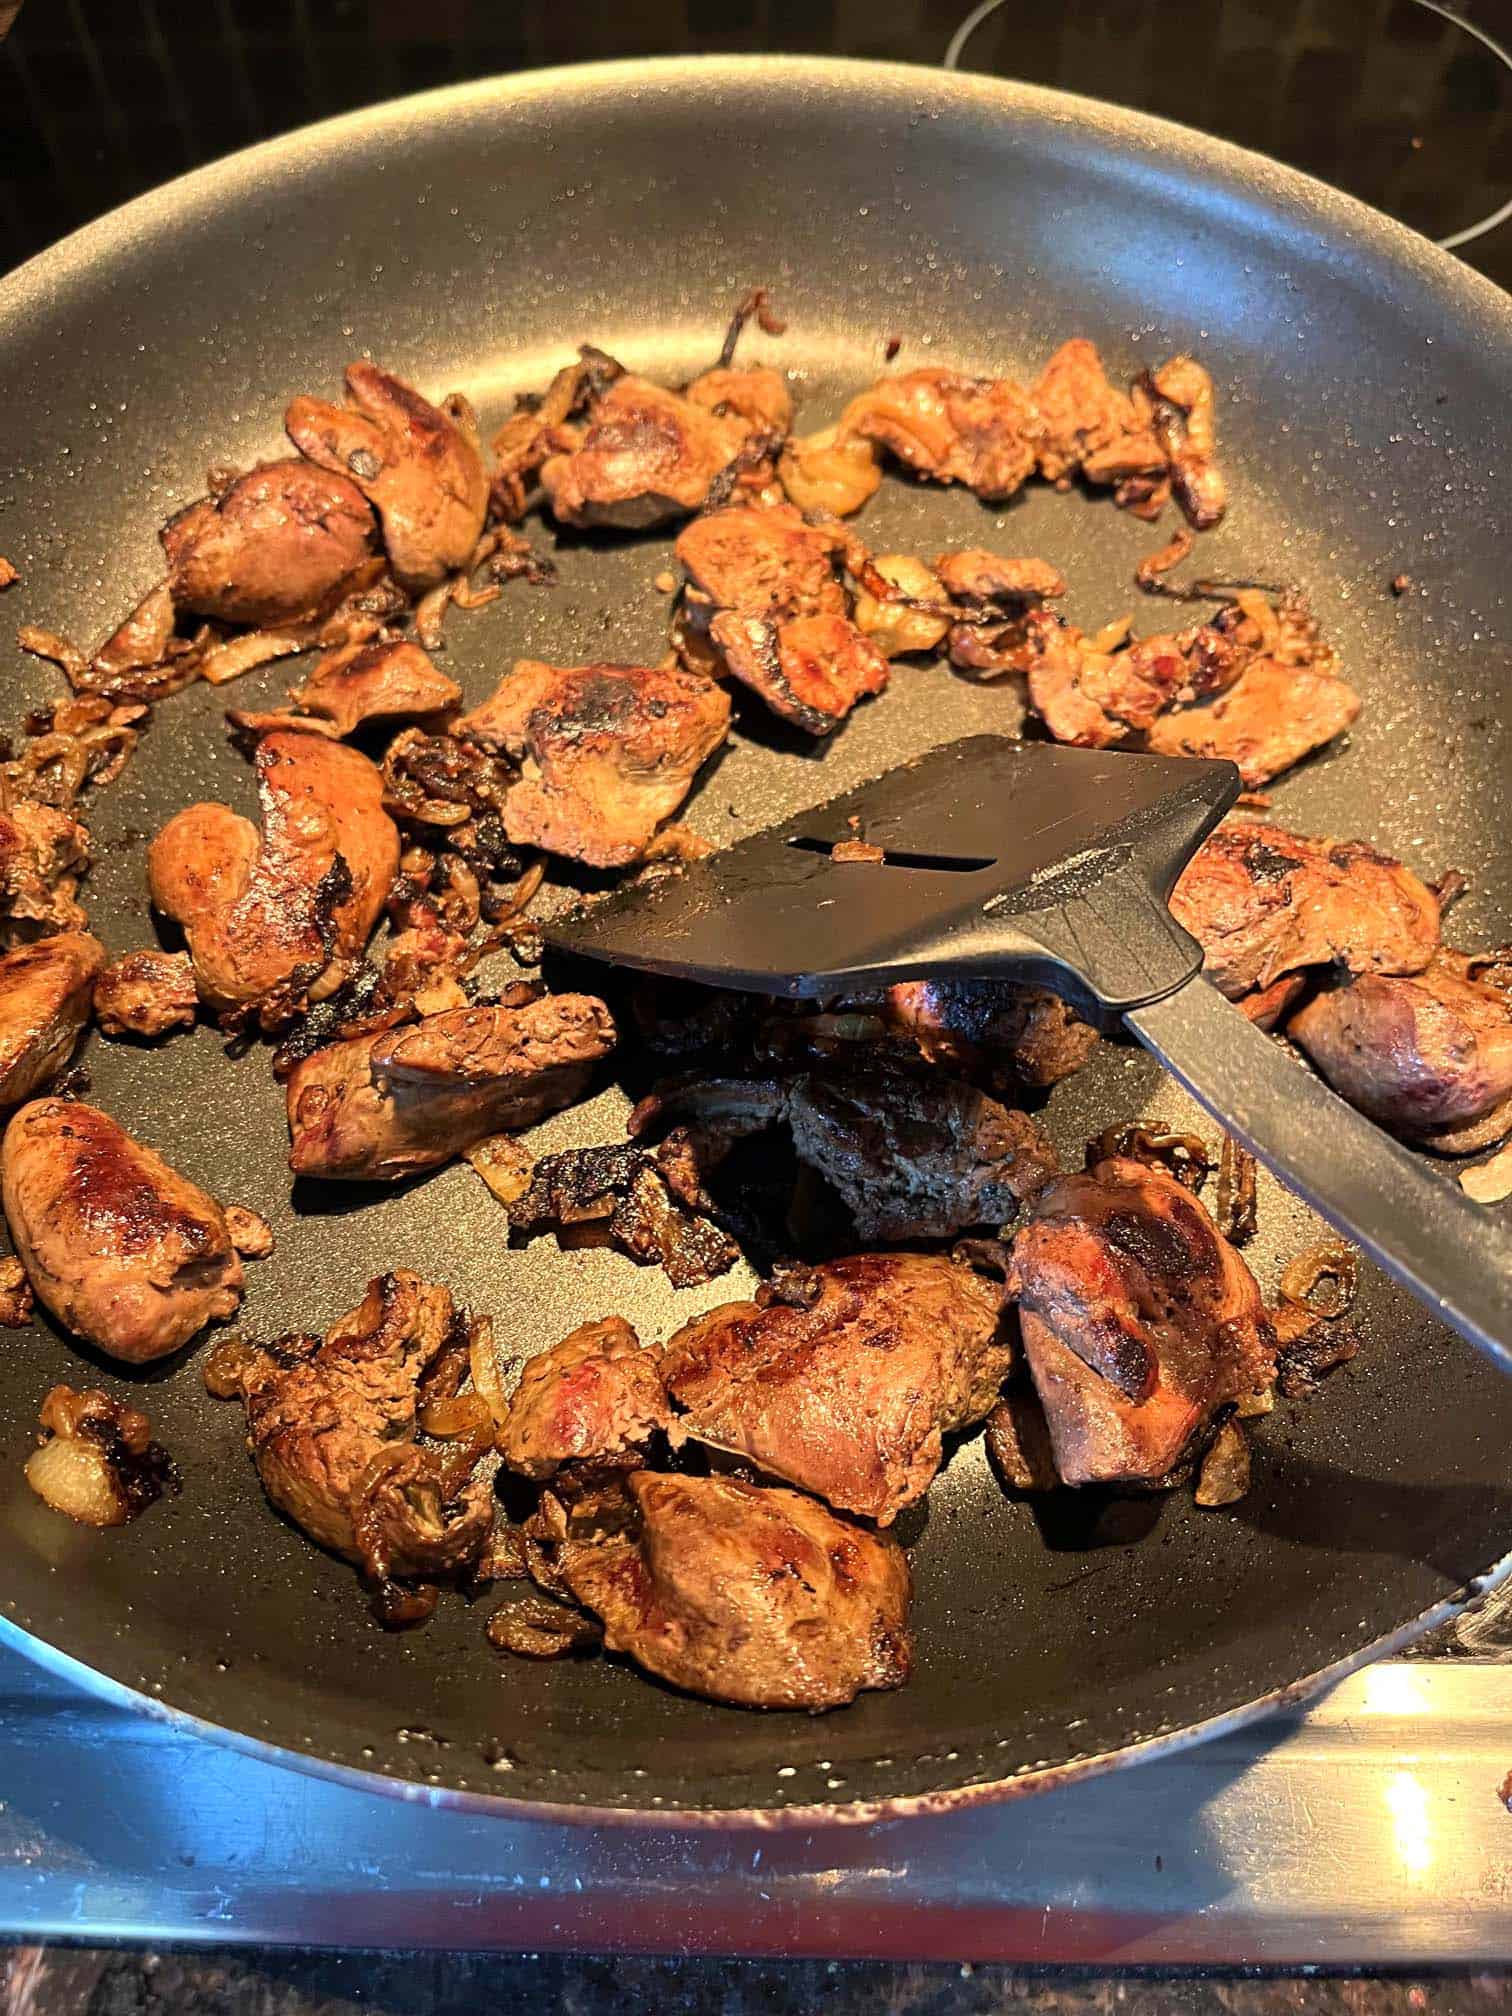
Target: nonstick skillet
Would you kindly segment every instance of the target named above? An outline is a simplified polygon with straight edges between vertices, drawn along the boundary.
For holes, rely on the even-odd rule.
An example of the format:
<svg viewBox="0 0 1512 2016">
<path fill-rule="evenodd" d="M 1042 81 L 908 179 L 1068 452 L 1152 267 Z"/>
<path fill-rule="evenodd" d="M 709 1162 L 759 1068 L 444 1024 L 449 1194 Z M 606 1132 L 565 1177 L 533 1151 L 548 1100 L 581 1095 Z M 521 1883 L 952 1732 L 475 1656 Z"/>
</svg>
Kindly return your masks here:
<svg viewBox="0 0 1512 2016">
<path fill-rule="evenodd" d="M 1302 583 L 1366 701 L 1347 744 L 1276 788 L 1275 816 L 1309 830 L 1366 836 L 1430 873 L 1456 866 L 1470 879 L 1452 934 L 1470 945 L 1512 936 L 1505 472 L 1512 455 L 1512 311 L 1499 291 L 1400 227 L 1316 183 L 1183 129 L 1051 92 L 897 67 L 771 59 L 687 60 L 562 71 L 438 92 L 314 128 L 197 173 L 89 227 L 0 286 L 0 549 L 23 569 L 4 618 L 99 635 L 158 576 L 157 525 L 202 488 L 206 465 L 278 453 L 281 408 L 295 390 L 335 393 L 344 363 L 367 350 L 432 393 L 467 390 L 490 426 L 586 339 L 671 382 L 710 362 L 735 299 L 765 283 L 789 328 L 748 348 L 796 372 L 806 427 L 879 372 L 892 337 L 900 368 L 934 361 L 1027 377 L 1066 335 L 1093 336 L 1115 376 L 1189 347 L 1215 371 L 1233 507 L 1198 555 L 1207 573 Z M 712 1817 L 750 1809 L 841 1818 L 999 1794 L 1123 1759 L 1293 1696 L 1486 1586 L 1512 1546 L 1512 1387 L 1376 1277 L 1364 1280 L 1356 1311 L 1364 1352 L 1308 1406 L 1283 1403 L 1258 1433 L 1255 1488 L 1231 1512 L 1201 1512 L 1187 1494 L 1007 1501 L 969 1438 L 912 1522 L 918 1666 L 909 1686 L 823 1718 L 742 1712 L 686 1699 L 611 1661 L 505 1662 L 483 1640 L 490 1599 L 448 1598 L 428 1628 L 390 1637 L 372 1624 L 355 1579 L 269 1510 L 246 1457 L 239 1410 L 206 1396 L 194 1356 L 132 1378 L 43 1330 L 9 1333 L 0 1358 L 0 1630 L 26 1650 L 91 1683 L 304 1763 L 447 1794 L 571 1812 Z M 269 1216 L 279 1250 L 249 1275 L 247 1330 L 321 1329 L 385 1266 L 411 1265 L 495 1316 L 506 1350 L 529 1351 L 614 1308 L 651 1336 L 745 1286 L 739 1274 L 683 1296 L 615 1254 L 508 1248 L 500 1210 L 465 1165 L 395 1190 L 289 1192 L 281 1095 L 259 1050 L 232 1063 L 209 1029 L 157 1050 L 92 1043 L 93 1096 L 217 1194 Z M 909 665 L 828 744 L 797 748 L 751 712 L 694 803 L 691 821 L 712 838 L 740 834 L 944 739 L 1015 724 L 1013 695 Z M 447 661 L 476 701 L 515 657 L 655 659 L 665 644 L 664 541 L 564 540 L 555 590 L 513 585 L 492 609 L 450 619 Z M 224 739 L 222 709 L 283 694 L 278 665 L 226 692 L 195 688 L 164 704 L 127 774 L 95 803 L 90 922 L 115 951 L 149 941 L 142 847 L 172 810 L 201 795 L 250 806 L 249 773 Z M 1068 613 L 1090 628 L 1134 606 L 1133 563 L 1163 536 L 1091 497 L 1040 492 L 1005 509 L 892 479 L 859 522 L 878 551 L 974 544 L 1051 557 L 1069 577 Z M 120 1533 L 86 1533 L 43 1509 L 20 1478 L 42 1392 L 80 1374 L 137 1397 L 183 1469 L 183 1492 Z M 1193 1117 L 1146 1058 L 1109 1044 L 1046 1109 L 1065 1156 L 1114 1119 Z M 1271 1185 L 1252 1257 L 1264 1285 L 1316 1229 Z M 615 1136 L 624 1094 L 617 1086 L 542 1130 L 546 1146 Z M 46 671 L 3 645 L 8 716 L 56 692 Z"/>
</svg>

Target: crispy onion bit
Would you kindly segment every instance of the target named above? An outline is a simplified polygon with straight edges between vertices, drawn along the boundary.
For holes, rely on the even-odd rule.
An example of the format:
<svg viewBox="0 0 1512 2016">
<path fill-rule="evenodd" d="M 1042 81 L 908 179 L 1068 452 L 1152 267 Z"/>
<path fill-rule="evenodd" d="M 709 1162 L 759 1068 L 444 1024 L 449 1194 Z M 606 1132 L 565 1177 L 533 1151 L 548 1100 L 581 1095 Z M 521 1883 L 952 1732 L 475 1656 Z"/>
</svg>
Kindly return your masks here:
<svg viewBox="0 0 1512 2016">
<path fill-rule="evenodd" d="M 1292 1259 L 1281 1277 L 1280 1294 L 1284 1301 L 1322 1319 L 1332 1321 L 1345 1315 L 1354 1301 L 1358 1276 L 1358 1256 L 1352 1249 L 1336 1241 L 1325 1241 Z M 1317 1300 L 1317 1291 L 1326 1281 L 1333 1284 L 1331 1291 Z"/>
<path fill-rule="evenodd" d="M 1090 1159 L 1128 1158 L 1164 1168 L 1189 1190 L 1199 1191 L 1212 1165 L 1206 1146 L 1199 1137 L 1169 1129 L 1161 1120 L 1146 1123 L 1116 1125 L 1107 1129 L 1091 1146 Z"/>
<path fill-rule="evenodd" d="M 490 1619 L 485 1633 L 494 1648 L 528 1658 L 553 1659 L 598 1645 L 601 1635 L 598 1625 L 582 1613 L 543 1595 L 533 1594 L 502 1606 Z"/>
<path fill-rule="evenodd" d="M 1220 1234 L 1235 1246 L 1244 1245 L 1257 1230 L 1257 1169 L 1255 1158 L 1229 1136 L 1225 1135 L 1221 1145 L 1215 1218 Z"/>
<path fill-rule="evenodd" d="M 24 1327 L 32 1321 L 34 1308 L 33 1293 L 20 1259 L 11 1256 L 0 1261 L 0 1327 L 15 1328 Z"/>
<path fill-rule="evenodd" d="M 500 1134 L 488 1138 L 465 1151 L 465 1156 L 498 1201 L 507 1205 L 524 1196 L 529 1189 L 536 1161 L 529 1150 L 513 1136 Z"/>
<path fill-rule="evenodd" d="M 1200 1508 L 1219 1508 L 1238 1502 L 1248 1491 L 1251 1481 L 1251 1455 L 1249 1442 L 1237 1422 L 1231 1419 L 1222 1426 L 1201 1464 L 1195 1490 L 1195 1502 Z"/>
<path fill-rule="evenodd" d="M 475 1318 L 470 1326 L 468 1356 L 469 1367 L 475 1392 L 483 1398 L 496 1425 L 502 1425 L 508 1413 L 509 1404 L 504 1392 L 490 1318 Z"/>
<path fill-rule="evenodd" d="M 1476 1202 L 1488 1205 L 1500 1202 L 1512 1195 L 1512 1141 L 1508 1141 L 1490 1160 L 1461 1171 L 1458 1178 L 1462 1190 Z"/>
</svg>

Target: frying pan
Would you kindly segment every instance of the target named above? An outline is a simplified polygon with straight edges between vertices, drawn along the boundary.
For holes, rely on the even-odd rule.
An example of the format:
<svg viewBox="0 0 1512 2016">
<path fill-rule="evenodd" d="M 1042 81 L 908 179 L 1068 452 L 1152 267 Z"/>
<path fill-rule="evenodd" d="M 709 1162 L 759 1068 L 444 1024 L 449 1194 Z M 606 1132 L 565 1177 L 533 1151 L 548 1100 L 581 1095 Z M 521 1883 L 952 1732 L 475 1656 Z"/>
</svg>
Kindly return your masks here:
<svg viewBox="0 0 1512 2016">
<path fill-rule="evenodd" d="M 0 549 L 23 568 L 5 616 L 99 635 L 157 576 L 156 526 L 202 487 L 205 465 L 279 453 L 281 407 L 295 390 L 334 392 L 348 358 L 368 350 L 436 395 L 461 386 L 490 425 L 586 339 L 671 382 L 710 362 L 738 294 L 765 283 L 789 327 L 748 347 L 796 372 L 805 427 L 827 419 L 901 338 L 898 368 L 936 361 L 1025 377 L 1070 333 L 1096 338 L 1116 375 L 1190 347 L 1215 369 L 1233 508 L 1200 551 L 1207 572 L 1304 583 L 1366 701 L 1350 741 L 1276 789 L 1276 815 L 1309 830 L 1364 835 L 1426 869 L 1467 872 L 1457 940 L 1494 942 L 1512 917 L 1502 614 L 1512 407 L 1512 316 L 1499 292 L 1413 235 L 1321 185 L 1179 128 L 1050 92 L 897 67 L 768 59 L 637 62 L 433 92 L 259 147 L 133 203 L 20 270 L 0 291 Z M 909 1686 L 823 1718 L 742 1712 L 687 1699 L 614 1662 L 501 1662 L 482 1638 L 491 1599 L 449 1598 L 426 1629 L 387 1637 L 371 1623 L 351 1569 L 320 1554 L 267 1507 L 244 1452 L 239 1411 L 205 1395 L 195 1357 L 131 1376 L 41 1329 L 11 1335 L 0 1358 L 0 1610 L 5 1638 L 77 1677 L 255 1748 L 417 1792 L 593 1815 L 855 1817 L 1014 1792 L 1171 1744 L 1300 1692 L 1466 1600 L 1510 1565 L 1512 1388 L 1377 1277 L 1357 1300 L 1363 1355 L 1309 1406 L 1282 1404 L 1258 1432 L 1255 1488 L 1230 1512 L 1087 1491 L 1011 1503 L 970 1436 L 911 1522 L 919 1666 Z M 394 1190 L 290 1192 L 281 1096 L 259 1051 L 232 1063 L 208 1029 L 159 1050 L 93 1043 L 93 1096 L 198 1180 L 272 1220 L 279 1251 L 251 1273 L 244 1327 L 262 1336 L 328 1324 L 382 1267 L 411 1265 L 495 1316 L 507 1351 L 538 1350 L 581 1320 L 619 1309 L 649 1338 L 746 1286 L 739 1273 L 684 1295 L 616 1254 L 509 1247 L 499 1209 L 465 1165 Z M 689 813 L 712 838 L 742 833 L 940 741 L 1017 721 L 1013 694 L 909 665 L 828 744 L 798 746 L 752 708 Z M 447 660 L 476 702 L 515 657 L 656 659 L 665 644 L 664 540 L 564 539 L 559 582 L 450 621 Z M 193 689 L 161 707 L 144 748 L 95 808 L 90 918 L 115 951 L 150 941 L 142 843 L 174 809 L 201 795 L 251 807 L 248 770 L 225 743 L 221 710 L 280 696 L 288 669 L 272 667 L 228 693 Z M 1089 629 L 1131 607 L 1133 563 L 1164 536 L 1090 497 L 1038 491 L 1008 508 L 893 480 L 860 521 L 878 551 L 971 544 L 1050 555 L 1069 577 L 1068 611 Z M 42 1392 L 81 1374 L 141 1403 L 183 1470 L 183 1492 L 120 1533 L 88 1533 L 48 1513 L 20 1481 Z M 1145 1058 L 1109 1044 L 1045 1109 L 1067 1158 L 1112 1120 L 1190 1116 Z M 1264 1285 L 1315 1231 L 1298 1206 L 1267 1185 L 1253 1261 Z M 617 1085 L 541 1130 L 541 1148 L 617 1136 L 625 1095 Z M 7 656 L 10 711 L 56 691 L 44 670 Z"/>
</svg>

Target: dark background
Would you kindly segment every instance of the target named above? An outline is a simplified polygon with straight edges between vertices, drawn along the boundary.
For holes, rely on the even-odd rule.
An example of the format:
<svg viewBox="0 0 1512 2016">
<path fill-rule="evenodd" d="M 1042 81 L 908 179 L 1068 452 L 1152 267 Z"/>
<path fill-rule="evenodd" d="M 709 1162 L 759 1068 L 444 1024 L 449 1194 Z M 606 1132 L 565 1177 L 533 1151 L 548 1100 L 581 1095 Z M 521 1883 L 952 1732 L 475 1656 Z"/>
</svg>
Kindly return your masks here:
<svg viewBox="0 0 1512 2016">
<path fill-rule="evenodd" d="M 412 0 L 28 0 L 0 48 L 0 273 L 121 201 L 206 160 L 313 120 L 433 85 L 541 65 L 663 53 L 785 50 L 940 63 L 970 0 Z M 1467 34 L 1412 0 L 1008 0 L 969 40 L 961 65 L 1071 89 L 1163 114 L 1262 150 L 1337 183 L 1436 238 L 1475 224 L 1512 194 L 1512 75 Z M 169 1955 L 16 1947 L 0 1961 L 0 2016 L 206 2011 L 238 2016 L 334 2016 L 337 2011 L 611 2010 L 833 2012 L 1064 2011 L 1070 2016 L 1204 2016 L 1217 2011 L 1477 2012 L 1512 2008 L 1506 1981 L 1485 1976 L 1412 1980 L 1053 1981 L 1000 1969 L 832 1963 L 731 1963 L 277 1953 Z M 1463 257 L 1512 287 L 1512 223 L 1467 245 Z M 1512 39 L 1512 0 L 1471 0 L 1464 12 L 1496 37 Z M 1 34 L 14 0 L 0 0 Z"/>
</svg>

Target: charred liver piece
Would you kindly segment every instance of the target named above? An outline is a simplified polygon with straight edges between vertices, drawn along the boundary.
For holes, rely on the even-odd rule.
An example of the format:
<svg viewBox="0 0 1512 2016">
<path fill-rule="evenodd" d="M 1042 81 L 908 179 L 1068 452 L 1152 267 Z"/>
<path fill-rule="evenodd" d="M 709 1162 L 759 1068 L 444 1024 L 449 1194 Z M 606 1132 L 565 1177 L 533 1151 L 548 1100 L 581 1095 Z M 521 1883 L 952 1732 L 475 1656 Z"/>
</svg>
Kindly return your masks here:
<svg viewBox="0 0 1512 2016">
<path fill-rule="evenodd" d="M 865 1689 L 902 1686 L 912 1664 L 907 1619 L 911 1590 L 907 1560 L 895 1542 L 843 1522 L 807 1496 L 720 1478 L 641 1473 L 627 1479 L 625 1508 L 610 1520 L 547 1500 L 548 1547 L 563 1588 L 603 1620 L 607 1649 L 627 1654 L 651 1673 L 692 1693 L 741 1706 L 820 1710 L 844 1705 Z"/>
<path fill-rule="evenodd" d="M 699 510 L 708 503 L 717 481 L 734 467 L 747 449 L 754 431 L 749 421 L 732 409 L 722 413 L 629 373 L 616 378 L 594 399 L 585 426 L 560 430 L 569 446 L 544 460 L 539 473 L 553 515 L 564 524 L 642 530 Z"/>
<path fill-rule="evenodd" d="M 393 1578 L 452 1574 L 477 1557 L 492 1523 L 491 1492 L 474 1472 L 481 1451 L 471 1444 L 459 1453 L 416 1441 L 424 1378 L 445 1352 L 466 1351 L 471 1327 L 447 1290 L 400 1269 L 373 1280 L 362 1303 L 330 1328 L 322 1339 L 292 1336 L 264 1349 L 237 1343 L 222 1346 L 207 1365 L 207 1385 L 220 1397 L 239 1397 L 246 1406 L 249 1448 L 270 1501 L 315 1541 L 356 1564 L 380 1587 Z"/>
<path fill-rule="evenodd" d="M 1286 1029 L 1340 1094 L 1367 1115 L 1403 1138 L 1455 1154 L 1488 1147 L 1512 1127 L 1512 1001 L 1505 992 L 1476 978 L 1472 963 L 1461 954 L 1441 949 L 1421 972 L 1409 978 L 1368 972 L 1320 994 L 1292 1017 Z"/>
<path fill-rule="evenodd" d="M 256 1014 L 266 1029 L 278 1026 L 308 1000 L 321 1000 L 336 990 L 355 968 L 389 893 L 400 855 L 397 829 L 384 809 L 382 775 L 363 754 L 317 735 L 280 731 L 262 737 L 254 758 L 263 832 L 222 804 L 191 805 L 168 822 L 148 850 L 148 876 L 153 905 L 185 930 L 201 998 L 225 1022 Z"/>
<path fill-rule="evenodd" d="M 613 1316 L 581 1325 L 555 1345 L 526 1361 L 497 1440 L 500 1453 L 507 1466 L 530 1479 L 545 1480 L 568 1462 L 598 1466 L 637 1467 L 653 1435 L 668 1428 L 671 1417 L 655 1351 L 642 1346 L 633 1328 L 621 1317 Z"/>
<path fill-rule="evenodd" d="M 593 1066 L 614 1047 L 614 1027 L 604 1003 L 593 997 L 569 994 L 450 1010 L 371 1036 L 333 1044 L 298 1063 L 287 1081 L 287 1104 L 292 1145 L 289 1165 L 298 1176 L 392 1181 L 441 1164 L 492 1133 L 528 1125 L 579 1097 Z"/>
<path fill-rule="evenodd" d="M 307 397 L 295 398 L 284 415 L 288 436 L 312 462 L 354 483 L 378 513 L 395 579 L 411 591 L 428 588 L 467 566 L 482 531 L 490 487 L 470 407 L 456 394 L 436 407 L 405 381 L 371 363 L 358 360 L 344 373 L 348 404 L 338 406 Z"/>
<path fill-rule="evenodd" d="M 374 557 L 377 527 L 360 489 L 344 476 L 296 458 L 254 468 L 213 498 L 201 499 L 170 520 L 160 535 L 169 566 L 169 584 L 174 607 L 227 622 L 267 627 L 307 620 L 333 607 Z"/>
<path fill-rule="evenodd" d="M 1047 990 L 987 979 L 965 978 L 900 983 L 887 990 L 884 1011 L 889 1021 L 912 1036 L 927 1059 L 971 1072 L 985 1067 L 1035 1089 L 1054 1085 L 1080 1069 L 1098 1043 L 1097 1031 L 1077 1017 L 1064 1000 Z"/>
<path fill-rule="evenodd" d="M 229 1316 L 240 1303 L 244 1274 L 221 1206 L 101 1111 L 79 1102 L 47 1097 L 24 1106 L 12 1117 L 0 1149 L 0 1184 L 11 1235 L 36 1294 L 63 1327 L 113 1356 L 135 1364 L 159 1358 L 180 1348 L 209 1323 Z"/>
<path fill-rule="evenodd" d="M 792 505 L 764 507 L 737 505 L 701 516 L 678 537 L 676 553 L 690 580 L 681 615 L 690 641 L 757 693 L 775 713 L 814 735 L 830 734 L 861 697 L 884 690 L 889 676 L 887 660 L 851 619 L 851 602 L 838 565 L 846 545 L 844 536 L 824 527 L 808 525 Z"/>
<path fill-rule="evenodd" d="M 729 697 L 713 681 L 679 666 L 637 667 L 605 664 L 565 667 L 520 660 L 488 701 L 452 724 L 454 736 L 492 751 L 505 751 L 521 765 L 521 776 L 504 798 L 504 821 L 509 838 L 600 867 L 624 866 L 639 857 L 661 824 L 682 805 L 700 768 L 726 736 L 730 715 Z"/>
<path fill-rule="evenodd" d="M 1067 1484 L 1158 1482 L 1168 1477 L 1221 1407 L 1268 1386 L 1274 1372 L 1275 1343 L 1257 1285 L 1241 1257 L 1219 1233 L 1200 1201 L 1168 1172 L 1132 1158 L 1113 1158 L 1047 1186 L 1014 1242 L 1009 1287 L 1018 1301 L 1023 1348 L 1049 1427 L 1057 1471 Z"/>
<path fill-rule="evenodd" d="M 21 796 L 0 811 L 0 943 L 8 947 L 33 940 L 47 932 L 84 932 L 88 919 L 76 899 L 77 888 L 91 861 L 88 830 L 76 819 L 53 806 Z"/>
<path fill-rule="evenodd" d="M 458 705 L 463 697 L 459 684 L 438 669 L 424 650 L 410 640 L 389 638 L 342 646 L 321 656 L 305 685 L 291 691 L 291 699 L 302 712 L 331 721 L 339 737 L 349 736 L 367 722 L 418 719 Z"/>
<path fill-rule="evenodd" d="M 1432 890 L 1402 864 L 1363 842 L 1307 837 L 1262 821 L 1233 817 L 1225 821 L 1195 855 L 1176 885 L 1170 902 L 1173 915 L 1203 946 L 1206 976 L 1230 999 L 1240 999 L 1298 969 L 1335 963 L 1353 973 L 1412 974 L 1424 969 L 1439 944 L 1440 902 Z"/>
<path fill-rule="evenodd" d="M 26 945 L 0 956 L 0 1111 L 31 1097 L 67 1063 L 79 1034 L 88 1021 L 95 978 L 104 964 L 104 947 L 88 933 L 67 932 Z"/>
<path fill-rule="evenodd" d="M 943 1437 L 980 1419 L 992 1406 L 1011 1358 L 1011 1344 L 1002 1327 L 1003 1287 L 944 1256 L 870 1253 L 829 1262 L 806 1275 L 812 1298 L 793 1304 L 763 1288 L 756 1301 L 727 1304 L 692 1320 L 663 1349 L 661 1375 L 679 1412 L 676 1433 L 746 1457 L 770 1474 L 814 1492 L 837 1507 L 887 1524 L 926 1492 L 942 1461 Z"/>
<path fill-rule="evenodd" d="M 1127 740 L 1131 733 L 1152 734 L 1166 709 L 1225 687 L 1241 676 L 1249 655 L 1212 624 L 1195 625 L 1179 633 L 1154 635 L 1114 649 L 1099 649 L 1078 630 L 1046 612 L 1030 615 L 1024 624 L 1030 702 L 1057 741 L 1083 747 L 1106 747 Z"/>
<path fill-rule="evenodd" d="M 198 998 L 191 961 L 187 954 L 146 949 L 123 955 L 99 973 L 93 985 L 94 1016 L 104 1035 L 115 1037 L 129 1035 L 152 1041 L 178 1028 L 194 1025 Z"/>
</svg>

